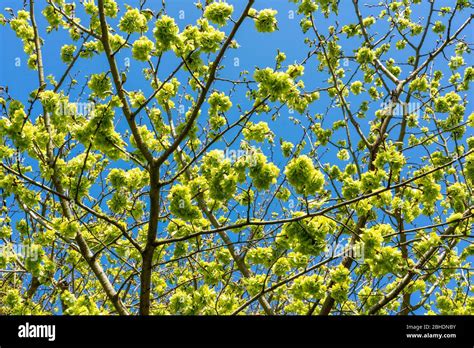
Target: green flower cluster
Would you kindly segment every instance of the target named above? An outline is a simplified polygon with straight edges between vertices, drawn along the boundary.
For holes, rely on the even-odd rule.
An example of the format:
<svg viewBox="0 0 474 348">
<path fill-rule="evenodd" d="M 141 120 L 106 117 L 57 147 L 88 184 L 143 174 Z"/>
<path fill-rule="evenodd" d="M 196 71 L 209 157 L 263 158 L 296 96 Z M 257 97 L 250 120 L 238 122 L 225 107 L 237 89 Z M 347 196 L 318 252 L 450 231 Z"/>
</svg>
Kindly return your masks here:
<svg viewBox="0 0 474 348">
<path fill-rule="evenodd" d="M 76 46 L 72 44 L 70 45 L 66 45 L 62 46 L 60 56 L 61 54 L 61 59 L 64 63 L 68 64 L 72 62 L 74 58 L 74 54 L 76 50 Z"/>
<path fill-rule="evenodd" d="M 286 141 L 282 141 L 281 144 L 281 150 L 284 157 L 290 157 L 291 154 L 294 148 L 294 144 L 290 142 Z"/>
<path fill-rule="evenodd" d="M 426 77 L 425 76 L 421 76 L 414 79 L 410 84 L 410 90 L 415 91 L 424 92 L 428 91 L 429 87 L 428 81 Z"/>
<path fill-rule="evenodd" d="M 225 33 L 221 31 L 216 29 L 210 25 L 208 21 L 204 19 L 200 19 L 198 22 L 201 28 L 201 32 L 199 36 L 199 46 L 203 52 L 208 53 L 213 53 L 218 51 L 221 47 L 221 43 L 225 37 Z"/>
<path fill-rule="evenodd" d="M 452 56 L 448 65 L 451 70 L 456 70 L 462 66 L 466 65 L 465 64 L 465 61 L 463 57 L 461 56 Z"/>
<path fill-rule="evenodd" d="M 249 175 L 255 187 L 259 190 L 268 190 L 270 186 L 276 183 L 280 170 L 275 164 L 267 162 L 267 157 L 263 154 L 259 152 L 252 154 L 248 160 L 249 165 L 250 169 L 249 171 Z"/>
<path fill-rule="evenodd" d="M 213 92 L 208 99 L 208 102 L 210 106 L 209 111 L 210 116 L 216 116 L 220 113 L 224 113 L 228 111 L 232 107 L 232 103 L 230 99 L 225 93 Z"/>
<path fill-rule="evenodd" d="M 294 85 L 293 81 L 287 73 L 283 72 L 276 72 L 270 68 L 266 68 L 257 70 L 254 74 L 255 81 L 259 83 L 259 89 L 262 95 L 266 96 L 269 95 L 272 102 L 278 100 L 282 101 L 286 100 L 286 96 L 290 90 Z"/>
<path fill-rule="evenodd" d="M 190 221 L 201 218 L 201 215 L 198 207 L 192 203 L 192 198 L 191 192 L 189 187 L 182 185 L 177 184 L 173 186 L 170 191 L 168 198 L 170 202 L 170 212 L 176 216 L 186 221 Z"/>
<path fill-rule="evenodd" d="M 37 54 L 31 54 L 29 57 L 27 64 L 29 68 L 33 70 L 37 70 L 38 68 L 37 64 L 38 64 L 37 58 Z"/>
<path fill-rule="evenodd" d="M 314 0 L 301 0 L 301 2 L 298 7 L 298 13 L 303 14 L 306 16 L 310 16 L 312 13 L 318 9 L 318 6 Z M 297 2 L 299 0 L 293 0 L 293 2 Z"/>
<path fill-rule="evenodd" d="M 216 115 L 210 115 L 209 120 L 210 128 L 213 130 L 217 130 L 222 127 L 226 124 L 226 118 L 222 116 Z"/>
<path fill-rule="evenodd" d="M 166 228 L 169 233 L 171 237 L 176 238 L 184 237 L 190 235 L 193 231 L 193 227 L 191 224 L 187 223 L 181 219 L 177 218 L 175 218 Z"/>
<path fill-rule="evenodd" d="M 112 18 L 116 18 L 116 17 L 118 13 L 118 6 L 115 0 L 104 0 L 104 9 L 105 15 Z"/>
<path fill-rule="evenodd" d="M 326 287 L 324 284 L 324 278 L 319 275 L 314 274 L 309 276 L 303 276 L 296 278 L 291 287 L 289 291 L 294 298 L 302 300 L 315 299 L 320 299 L 324 297 L 326 291 Z"/>
<path fill-rule="evenodd" d="M 58 11 L 55 10 L 53 6 L 46 6 L 42 12 L 43 15 L 49 24 L 47 28 L 47 32 L 58 29 L 62 22 L 61 15 Z"/>
<path fill-rule="evenodd" d="M 181 56 L 186 57 L 191 54 L 191 55 L 187 60 L 187 64 L 190 69 L 196 73 L 198 73 L 202 65 L 202 61 L 199 56 L 200 55 L 199 51 L 195 51 L 200 48 L 200 42 L 202 34 L 201 29 L 193 25 L 189 25 L 178 35 L 178 39 L 174 43 L 176 54 Z"/>
<path fill-rule="evenodd" d="M 218 2 L 214 2 L 208 5 L 204 12 L 204 17 L 210 21 L 220 26 L 224 26 L 232 14 L 234 9 L 233 6 L 225 2 L 220 1 Z"/>
<path fill-rule="evenodd" d="M 306 255 L 318 255 L 326 249 L 326 235 L 334 232 L 336 228 L 336 223 L 332 220 L 323 216 L 316 216 L 316 217 L 301 220 L 285 224 L 281 232 L 277 237 L 277 243 L 287 247 L 292 247 L 294 250 Z M 305 214 L 301 212 L 296 212 L 293 217 L 299 217 Z"/>
<path fill-rule="evenodd" d="M 423 204 L 424 208 L 423 212 L 428 215 L 434 214 L 435 205 L 437 201 L 443 198 L 441 194 L 441 185 L 439 185 L 433 176 L 433 174 L 431 174 L 419 179 L 415 182 L 419 187 L 423 193 L 420 198 L 421 202 Z"/>
<path fill-rule="evenodd" d="M 248 14 L 254 17 L 255 26 L 258 32 L 274 32 L 277 28 L 277 21 L 276 17 L 277 11 L 272 9 L 264 9 L 260 11 L 253 11 Z"/>
<path fill-rule="evenodd" d="M 91 296 L 82 295 L 78 298 L 73 294 L 66 289 L 61 295 L 61 300 L 64 305 L 66 309 L 64 313 L 66 315 L 98 315 L 102 313 L 97 307 L 97 305 L 93 298 L 89 297 Z"/>
<path fill-rule="evenodd" d="M 53 221 L 53 225 L 56 229 L 62 236 L 73 240 L 80 231 L 80 225 L 78 221 L 64 219 L 56 219 Z"/>
<path fill-rule="evenodd" d="M 248 293 L 252 296 L 254 296 L 260 292 L 266 285 L 266 280 L 267 282 L 266 275 L 264 274 L 259 274 L 248 278 L 245 278 L 243 281 L 244 286 Z"/>
<path fill-rule="evenodd" d="M 34 31 L 32 27 L 29 23 L 30 17 L 29 13 L 25 10 L 21 10 L 17 12 L 17 17 L 10 20 L 10 26 L 15 33 L 16 33 L 17 37 L 23 40 L 32 40 L 34 37 Z"/>
<path fill-rule="evenodd" d="M 146 98 L 142 91 L 131 91 L 133 92 L 129 92 L 129 99 L 132 106 L 132 107 L 137 108 L 146 103 Z"/>
<path fill-rule="evenodd" d="M 460 139 L 464 134 L 466 130 L 466 127 L 458 127 L 459 124 L 463 122 L 464 117 L 466 109 L 465 105 L 462 101 L 461 96 L 455 92 L 450 92 L 443 96 L 439 97 L 434 100 L 435 111 L 444 113 L 447 112 L 449 116 L 444 120 L 438 121 L 441 128 L 445 130 L 455 129 L 451 132 L 456 139 Z"/>
<path fill-rule="evenodd" d="M 147 61 L 151 58 L 151 54 L 154 48 L 154 43 L 145 36 L 141 36 L 140 38 L 133 43 L 132 50 L 132 55 L 134 59 L 141 61 Z"/>
<path fill-rule="evenodd" d="M 323 14 L 327 17 L 328 17 L 332 10 L 336 15 L 338 12 L 338 7 L 339 1 L 337 0 L 316 0 L 316 1 L 320 7 Z"/>
<path fill-rule="evenodd" d="M 337 154 L 337 158 L 343 161 L 347 161 L 350 157 L 349 153 L 347 149 L 340 149 Z"/>
<path fill-rule="evenodd" d="M 153 31 L 155 39 L 157 40 L 157 49 L 162 52 L 169 50 L 171 46 L 178 38 L 179 29 L 175 22 L 173 18 L 166 15 L 164 15 L 156 21 L 154 31 Z"/>
<path fill-rule="evenodd" d="M 285 275 L 291 270 L 291 266 L 289 260 L 285 257 L 281 257 L 275 262 L 274 263 L 272 267 L 272 271 L 275 275 L 280 276 L 280 277 Z"/>
<path fill-rule="evenodd" d="M 361 188 L 364 193 L 367 193 L 377 189 L 381 187 L 381 181 L 387 178 L 387 173 L 383 170 L 378 170 L 376 171 L 368 171 L 362 174 L 361 177 Z"/>
<path fill-rule="evenodd" d="M 450 111 L 450 109 L 457 105 L 461 100 L 461 97 L 455 92 L 449 92 L 442 96 L 435 98 L 434 103 L 436 113 L 437 112 L 445 113 Z"/>
<path fill-rule="evenodd" d="M 370 270 L 372 271 L 375 276 L 383 276 L 389 273 L 396 274 L 401 271 L 402 260 L 401 251 L 394 247 L 387 246 L 381 248 L 377 254 L 372 258 L 365 260 L 369 266 Z"/>
<path fill-rule="evenodd" d="M 295 3 L 300 3 L 298 7 L 298 13 L 303 14 L 308 17 L 314 12 L 319 9 L 320 9 L 323 14 L 327 18 L 331 12 L 338 13 L 338 8 L 339 0 L 289 0 Z"/>
<path fill-rule="evenodd" d="M 214 305 L 217 297 L 216 292 L 208 286 L 205 285 L 200 287 L 197 291 L 193 291 L 190 287 L 188 291 L 179 289 L 170 297 L 170 307 L 171 313 L 190 315 L 195 315 L 199 314 L 206 315 L 215 314 L 215 309 Z M 230 301 L 232 305 L 234 301 Z"/>
<path fill-rule="evenodd" d="M 125 40 L 120 34 L 116 34 L 114 35 L 109 35 L 109 39 L 110 45 L 113 51 L 116 51 L 123 47 L 124 47 L 126 41 Z"/>
<path fill-rule="evenodd" d="M 15 32 L 16 36 L 22 40 L 24 47 L 25 53 L 29 54 L 33 54 L 35 50 L 34 41 L 34 31 L 33 27 L 29 24 L 30 17 L 28 12 L 24 10 L 17 11 L 17 17 L 10 20 L 10 25 L 11 29 Z"/>
<path fill-rule="evenodd" d="M 91 77 L 89 83 L 88 81 L 88 86 L 91 90 L 93 95 L 100 99 L 104 99 L 112 93 L 112 84 L 110 79 L 107 75 L 106 73 L 101 73 L 99 74 L 93 74 Z"/>
<path fill-rule="evenodd" d="M 7 225 L 3 225 L 0 229 L 0 237 L 1 239 L 6 238 L 10 238 L 10 237 L 12 233 L 12 228 Z"/>
<path fill-rule="evenodd" d="M 113 105 L 97 105 L 91 113 L 90 121 L 80 120 L 73 131 L 74 136 L 83 144 L 87 146 L 92 143 L 94 149 L 100 150 L 113 159 L 119 159 L 124 155 L 120 149 L 123 143 L 119 133 L 115 132 L 114 122 L 113 122 L 115 114 Z"/>
<path fill-rule="evenodd" d="M 262 121 L 255 124 L 251 122 L 249 122 L 243 130 L 242 132 L 246 140 L 250 141 L 253 140 L 257 142 L 262 142 L 266 139 L 272 140 L 271 139 L 273 138 L 273 134 L 270 129 L 267 123 Z"/>
<path fill-rule="evenodd" d="M 284 172 L 289 182 L 295 189 L 296 193 L 306 195 L 311 195 L 322 191 L 325 180 L 324 177 L 320 170 L 316 169 L 312 160 L 307 155 L 303 155 L 291 160 L 286 167 Z"/>
<path fill-rule="evenodd" d="M 269 97 L 270 101 L 279 101 L 286 104 L 290 108 L 302 113 L 304 112 L 309 104 L 319 98 L 319 93 L 317 92 L 306 94 L 300 93 L 299 88 L 304 88 L 304 83 L 301 81 L 295 83 L 294 79 L 302 75 L 304 70 L 303 66 L 299 65 L 290 65 L 286 72 L 276 71 L 270 68 L 261 69 L 257 69 L 254 74 L 254 78 L 258 85 L 258 97 L 261 99 Z"/>
<path fill-rule="evenodd" d="M 61 101 L 61 96 L 53 91 L 49 90 L 40 93 L 39 98 L 46 112 L 53 113 L 57 111 Z"/>
<path fill-rule="evenodd" d="M 107 177 L 107 182 L 115 189 L 125 189 L 131 192 L 137 191 L 141 189 L 147 185 L 149 180 L 147 174 L 139 168 L 134 168 L 127 171 L 122 169 L 114 168 L 110 170 L 110 171 Z"/>
<path fill-rule="evenodd" d="M 122 215 L 126 213 L 136 219 L 140 218 L 144 213 L 145 205 L 143 201 L 139 200 L 131 201 L 130 198 L 131 195 L 121 188 L 121 189 L 115 191 L 112 196 L 110 200 L 107 201 L 107 205 L 112 212 L 118 214 Z"/>
<path fill-rule="evenodd" d="M 129 34 L 136 33 L 142 33 L 148 31 L 147 24 L 147 19 L 145 15 L 141 13 L 138 9 L 134 8 L 130 8 L 125 13 L 120 20 L 119 25 L 120 30 Z"/>
<path fill-rule="evenodd" d="M 270 247 L 259 247 L 251 249 L 247 252 L 247 259 L 251 262 L 255 264 L 260 264 L 269 267 L 273 264 L 274 256 L 274 251 L 275 250 Z"/>
<path fill-rule="evenodd" d="M 172 98 L 176 97 L 178 90 L 180 86 L 180 82 L 174 77 L 172 80 L 164 84 L 156 95 L 156 98 L 160 106 L 161 106 L 165 109 L 172 109 L 175 107 L 175 103 L 173 102 Z M 155 88 L 158 88 L 153 84 L 152 86 Z"/>
<path fill-rule="evenodd" d="M 388 164 L 391 170 L 394 175 L 398 175 L 406 161 L 405 157 L 402 153 L 398 151 L 394 145 L 385 146 L 384 150 L 379 152 L 374 162 L 375 166 L 380 169 L 383 169 L 386 164 Z"/>
<path fill-rule="evenodd" d="M 373 291 L 375 290 L 370 286 L 365 286 L 360 289 L 360 290 L 358 294 L 358 297 L 361 303 L 363 303 L 365 308 L 369 308 L 371 307 L 381 300 L 383 296 L 378 290 Z"/>
<path fill-rule="evenodd" d="M 224 275 L 223 265 L 219 263 L 216 261 L 212 261 L 210 262 L 202 262 L 201 264 L 204 270 L 203 275 L 204 281 L 211 286 L 213 286 L 217 285 Z"/>
<path fill-rule="evenodd" d="M 347 300 L 349 288 L 351 283 L 350 272 L 347 268 L 340 264 L 335 268 L 330 271 L 331 281 L 334 283 L 330 290 L 331 292 L 331 297 L 337 302 L 343 302 Z"/>
<path fill-rule="evenodd" d="M 13 141 L 14 145 L 18 147 L 20 151 L 29 150 L 33 140 L 39 135 L 32 124 L 27 120 L 27 116 L 23 104 L 17 101 L 13 101 L 10 103 L 9 110 L 10 118 L 0 118 L 0 136 L 8 136 Z M 12 154 L 10 149 L 7 146 L 2 148 L 3 155 L 8 157 Z M 1 184 L 5 185 L 6 183 Z M 6 190 L 6 186 L 1 186 L 5 187 Z"/>
<path fill-rule="evenodd" d="M 43 257 L 45 254 L 44 250 L 42 246 L 37 244 L 32 244 L 28 246 L 29 250 L 24 260 L 24 265 L 27 271 L 31 273 L 33 276 L 40 277 L 44 275 Z"/>
<path fill-rule="evenodd" d="M 278 191 L 275 196 L 278 199 L 283 201 L 287 201 L 290 198 L 291 194 L 290 190 L 284 187 L 280 187 Z"/>
<path fill-rule="evenodd" d="M 364 47 L 359 48 L 356 54 L 356 60 L 358 63 L 366 65 L 371 63 L 375 60 L 376 56 L 374 51 L 373 51 L 369 48 L 364 46 Z"/>
<path fill-rule="evenodd" d="M 443 289 L 441 293 L 437 294 L 436 299 L 436 303 L 439 309 L 440 315 L 472 315 L 474 312 L 474 301 L 472 297 L 465 298 L 462 291 L 454 291 L 451 289 Z"/>
<path fill-rule="evenodd" d="M 433 32 L 437 33 L 438 34 L 442 34 L 445 30 L 446 28 L 444 24 L 440 21 L 436 21 L 433 26 L 432 28 Z"/>
<path fill-rule="evenodd" d="M 204 177 L 207 181 L 209 188 L 209 196 L 215 200 L 224 202 L 232 199 L 237 187 L 237 175 L 232 169 L 231 160 L 225 158 L 222 150 L 212 150 L 203 157 L 203 161 L 201 169 Z"/>
<path fill-rule="evenodd" d="M 318 143 L 324 146 L 328 143 L 333 132 L 331 129 L 324 129 L 321 124 L 321 123 L 316 122 L 311 126 L 311 130 L 313 131 L 316 136 L 318 140 Z"/>
<path fill-rule="evenodd" d="M 83 3 L 84 9 L 87 14 L 91 16 L 96 16 L 98 13 L 98 8 L 96 4 L 95 5 L 95 0 L 88 0 Z M 105 3 L 104 4 L 105 6 Z"/>
<path fill-rule="evenodd" d="M 364 261 L 368 266 L 371 272 L 376 276 L 383 276 L 389 273 L 395 274 L 400 271 L 402 263 L 401 251 L 396 248 L 389 246 L 382 246 L 384 239 L 384 237 L 395 233 L 393 229 L 389 224 L 379 224 L 363 230 L 360 243 L 364 251 Z"/>
<path fill-rule="evenodd" d="M 360 81 L 356 81 L 352 83 L 350 87 L 351 92 L 355 95 L 359 95 L 362 92 L 363 88 L 363 83 Z"/>
<path fill-rule="evenodd" d="M 450 185 L 447 189 L 448 199 L 450 204 L 454 211 L 459 213 L 464 212 L 468 203 L 468 192 L 467 188 L 465 184 L 456 182 Z"/>
</svg>

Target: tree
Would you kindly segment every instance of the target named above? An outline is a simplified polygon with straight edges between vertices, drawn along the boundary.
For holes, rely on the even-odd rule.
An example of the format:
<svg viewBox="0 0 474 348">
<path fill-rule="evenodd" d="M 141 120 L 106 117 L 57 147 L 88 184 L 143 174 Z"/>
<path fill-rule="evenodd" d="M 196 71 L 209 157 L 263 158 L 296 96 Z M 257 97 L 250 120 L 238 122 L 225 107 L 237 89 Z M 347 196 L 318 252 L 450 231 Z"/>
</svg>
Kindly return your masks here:
<svg viewBox="0 0 474 348">
<path fill-rule="evenodd" d="M 273 61 L 256 62 L 255 71 L 241 71 L 236 79 L 229 73 L 232 55 L 251 37 L 238 35 L 249 26 L 261 40 L 271 40 L 286 14 L 252 0 L 232 3 L 208 0 L 194 4 L 198 20 L 184 24 L 169 14 L 165 1 L 159 6 L 143 0 L 133 7 L 110 0 L 85 1 L 47 0 L 44 5 L 28 0 L 21 9 L 6 9 L 0 19 L 23 43 L 29 68 L 37 72 L 37 84 L 23 101 L 6 84 L 2 90 L 0 186 L 3 202 L 0 236 L 4 253 L 0 256 L 2 313 L 119 314 L 406 314 L 417 313 L 474 314 L 469 258 L 472 254 L 472 186 L 474 178 L 474 113 L 469 114 L 468 95 L 474 72 L 469 64 L 472 5 L 468 0 L 458 0 L 449 7 L 418 0 L 384 1 L 362 6 L 358 0 L 343 2 L 351 16 L 341 16 L 342 4 L 336 0 L 291 0 L 290 16 L 296 16 L 305 38 L 307 52 L 300 52 L 302 59 L 291 64 L 280 50 Z M 44 52 L 52 35 L 60 36 L 62 48 L 53 56 Z M 291 135 L 277 136 L 277 130 L 289 124 Z M 92 68 L 106 64 L 102 72 L 92 73 L 78 65 Z M 130 71 L 130 63 L 141 68 L 140 76 Z M 124 67 L 121 56 L 131 62 Z"/>
</svg>

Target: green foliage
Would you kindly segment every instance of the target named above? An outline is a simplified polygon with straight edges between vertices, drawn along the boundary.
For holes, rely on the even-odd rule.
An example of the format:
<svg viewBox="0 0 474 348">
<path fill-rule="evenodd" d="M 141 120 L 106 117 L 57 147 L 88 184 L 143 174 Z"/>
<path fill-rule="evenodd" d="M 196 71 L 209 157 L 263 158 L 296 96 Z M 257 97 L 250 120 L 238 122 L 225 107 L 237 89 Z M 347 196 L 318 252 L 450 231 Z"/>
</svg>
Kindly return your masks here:
<svg viewBox="0 0 474 348">
<path fill-rule="evenodd" d="M 0 273 L 0 313 L 10 315 L 62 314 L 69 315 L 133 314 L 178 315 L 285 314 L 397 314 L 416 309 L 427 314 L 473 315 L 474 303 L 468 295 L 473 289 L 467 279 L 474 248 L 468 243 L 472 230 L 472 188 L 474 180 L 474 114 L 469 114 L 469 94 L 474 75 L 468 31 L 469 1 L 461 0 L 449 6 L 412 1 L 393 1 L 381 6 L 351 3 L 349 16 L 340 16 L 342 0 L 291 0 L 287 20 L 276 1 L 273 8 L 247 8 L 219 0 L 199 1 L 173 18 L 165 0 L 147 8 L 112 0 L 72 2 L 54 1 L 19 4 L 0 15 L 1 34 L 18 38 L 24 52 L 14 63 L 18 78 L 37 78 L 35 85 L 12 83 L 8 74 L 0 91 L 0 190 L 2 197 L 0 218 L 0 269 L 14 272 Z M 281 38 L 275 31 L 284 26 L 299 26 L 302 32 L 289 39 L 300 52 L 291 52 L 284 46 L 244 62 L 242 52 L 255 44 L 265 52 L 267 42 Z M 255 41 L 243 32 L 252 28 Z M 430 21 L 418 20 L 422 11 Z"/>
<path fill-rule="evenodd" d="M 375 59 L 376 58 L 375 53 L 370 48 L 366 47 L 362 47 L 357 51 L 356 55 L 356 59 L 358 63 L 363 64 L 367 64 L 372 63 Z"/>
<path fill-rule="evenodd" d="M 267 162 L 267 157 L 261 153 L 254 153 L 250 159 L 249 168 L 249 175 L 252 180 L 253 185 L 259 190 L 269 190 L 270 186 L 276 183 L 280 170 L 277 166 L 272 163 Z"/>
<path fill-rule="evenodd" d="M 179 29 L 175 22 L 173 18 L 168 16 L 164 15 L 156 21 L 154 31 L 153 31 L 155 39 L 157 40 L 157 48 L 163 52 L 168 50 L 171 48 L 171 44 L 176 40 L 178 35 Z"/>
<path fill-rule="evenodd" d="M 199 218 L 200 214 L 199 210 L 196 206 L 192 204 L 192 198 L 190 190 L 188 187 L 180 185 L 175 185 L 170 191 L 169 197 L 170 203 L 170 211 L 175 215 L 185 221 L 190 221 Z"/>
<path fill-rule="evenodd" d="M 254 18 L 255 26 L 258 32 L 272 32 L 276 30 L 277 28 L 277 22 L 276 17 L 277 11 L 272 9 L 264 9 L 260 11 L 259 11 L 254 14 Z"/>
<path fill-rule="evenodd" d="M 129 34 L 136 33 L 142 33 L 147 31 L 147 19 L 144 14 L 142 14 L 138 9 L 134 8 L 132 9 L 128 9 L 121 18 L 119 23 L 119 27 L 121 31 Z"/>
<path fill-rule="evenodd" d="M 232 14 L 234 9 L 233 6 L 228 4 L 225 2 L 218 1 L 220 2 L 213 2 L 207 6 L 204 13 L 204 17 L 210 21 L 220 26 L 224 26 Z"/>
<path fill-rule="evenodd" d="M 319 170 L 315 168 L 313 161 L 307 155 L 303 155 L 290 161 L 285 169 L 285 174 L 287 177 L 288 181 L 294 188 L 297 194 L 311 195 L 321 191 L 325 181 L 323 174 Z"/>
<path fill-rule="evenodd" d="M 98 97 L 100 99 L 104 99 L 109 95 L 112 93 L 112 83 L 110 79 L 110 77 L 108 77 L 106 73 L 102 73 L 100 74 L 96 74 L 92 75 L 88 84 L 88 86 L 91 90 L 92 91 L 94 96 Z"/>
<path fill-rule="evenodd" d="M 151 57 L 151 52 L 153 51 L 154 47 L 154 46 L 153 42 L 146 37 L 142 36 L 137 40 L 133 43 L 132 54 L 134 59 L 138 60 L 139 61 L 148 61 Z"/>
<path fill-rule="evenodd" d="M 74 45 L 64 45 L 61 49 L 61 58 L 63 62 L 68 64 L 72 62 L 74 57 L 74 54 L 76 50 L 76 46 Z"/>
<path fill-rule="evenodd" d="M 262 142 L 267 138 L 272 138 L 272 134 L 268 125 L 266 122 L 260 122 L 256 124 L 251 123 L 247 125 L 247 127 L 243 130 L 243 134 L 246 140 L 250 141 L 253 140 L 257 142 Z"/>
<path fill-rule="evenodd" d="M 224 113 L 228 111 L 229 111 L 232 106 L 232 102 L 231 102 L 230 98 L 223 93 L 213 92 L 210 96 L 208 100 L 209 106 L 210 104 L 209 113 L 211 116 L 215 116 L 220 113 Z"/>
<path fill-rule="evenodd" d="M 318 255 L 326 249 L 326 238 L 327 234 L 333 233 L 335 229 L 336 225 L 334 221 L 328 218 L 321 216 L 310 219 L 304 219 L 289 223 L 284 226 L 280 235 L 279 236 L 280 242 L 284 241 L 289 244 L 297 251 L 307 255 Z M 299 217 L 304 215 L 303 213 L 299 212 L 294 214 L 295 217 Z"/>
</svg>

